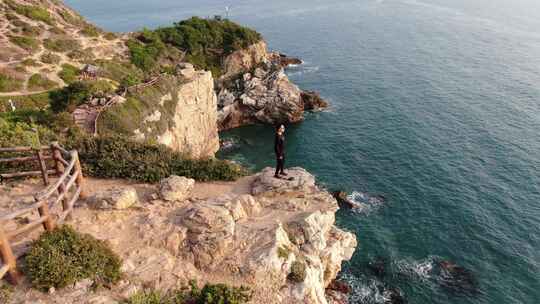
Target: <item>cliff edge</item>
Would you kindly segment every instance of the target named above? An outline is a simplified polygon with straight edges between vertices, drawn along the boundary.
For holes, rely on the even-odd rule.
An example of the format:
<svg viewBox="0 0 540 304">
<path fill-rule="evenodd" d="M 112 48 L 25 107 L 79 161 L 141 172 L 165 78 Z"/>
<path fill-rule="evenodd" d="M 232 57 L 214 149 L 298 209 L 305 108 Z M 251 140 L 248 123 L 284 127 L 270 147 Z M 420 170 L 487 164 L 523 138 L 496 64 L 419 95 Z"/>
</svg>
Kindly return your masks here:
<svg viewBox="0 0 540 304">
<path fill-rule="evenodd" d="M 72 225 L 78 230 L 108 241 L 123 260 L 124 279 L 116 286 L 91 292 L 91 288 L 85 281 L 47 295 L 26 287 L 16 289 L 12 303 L 117 303 L 144 289 L 170 290 L 186 284 L 191 280 L 249 286 L 253 293 L 252 303 L 303 303 L 322 304 L 333 303 L 326 295 L 325 288 L 335 279 L 343 261 L 350 259 L 357 244 L 355 236 L 334 226 L 338 205 L 331 195 L 317 187 L 313 176 L 301 168 L 292 168 L 287 171 L 292 180 L 274 179 L 271 167 L 233 183 L 195 183 L 191 180 L 179 177 L 172 177 L 163 181 L 159 187 L 146 184 L 133 185 L 124 181 L 90 180 L 88 188 L 93 196 L 76 208 Z"/>
</svg>

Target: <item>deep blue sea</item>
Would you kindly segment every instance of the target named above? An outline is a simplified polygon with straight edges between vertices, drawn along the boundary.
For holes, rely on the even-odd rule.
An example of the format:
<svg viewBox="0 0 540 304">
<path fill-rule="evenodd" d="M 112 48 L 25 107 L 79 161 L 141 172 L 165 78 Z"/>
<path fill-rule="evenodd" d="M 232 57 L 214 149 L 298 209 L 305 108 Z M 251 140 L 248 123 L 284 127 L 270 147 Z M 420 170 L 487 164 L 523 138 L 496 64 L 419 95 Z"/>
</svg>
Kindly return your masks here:
<svg viewBox="0 0 540 304">
<path fill-rule="evenodd" d="M 303 59 L 306 64 L 288 70 L 289 77 L 302 88 L 318 90 L 332 105 L 327 111 L 308 114 L 303 123 L 287 127 L 287 165 L 305 167 L 316 175 L 320 183 L 331 189 L 346 189 L 362 206 L 358 211 L 340 210 L 337 223 L 357 235 L 359 246 L 351 262 L 345 263 L 342 276 L 354 286 L 351 303 L 385 303 L 386 290 L 398 289 L 411 304 L 442 303 L 446 304 L 481 303 L 491 304 L 540 303 L 540 0 L 271 0 L 212 1 L 208 0 L 159 0 L 153 1 L 67 0 L 69 4 L 93 22 L 111 31 L 128 31 L 168 24 L 192 16 L 224 15 L 228 5 L 231 19 L 253 27 L 263 34 L 270 47 Z M 239 147 L 220 155 L 239 161 L 255 169 L 274 164 L 272 127 L 253 126 L 230 131 L 221 136 L 238 140 Z M 447 287 L 437 265 L 440 260 L 448 260 L 469 270 L 477 283 L 473 291 Z M 377 276 L 367 265 L 378 261 L 386 266 L 385 275 Z M 368 199 L 383 194 L 385 203 Z"/>
</svg>

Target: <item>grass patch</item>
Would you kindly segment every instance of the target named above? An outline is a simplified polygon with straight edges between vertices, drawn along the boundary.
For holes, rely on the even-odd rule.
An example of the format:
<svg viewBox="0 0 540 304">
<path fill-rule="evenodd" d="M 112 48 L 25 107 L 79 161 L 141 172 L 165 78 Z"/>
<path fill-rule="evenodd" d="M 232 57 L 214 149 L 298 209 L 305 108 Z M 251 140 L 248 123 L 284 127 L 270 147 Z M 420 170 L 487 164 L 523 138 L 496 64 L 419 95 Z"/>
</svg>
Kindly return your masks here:
<svg viewBox="0 0 540 304">
<path fill-rule="evenodd" d="M 96 283 L 108 285 L 116 283 L 121 277 L 120 269 L 121 265 L 121 260 L 108 246 L 105 242 L 98 240 L 87 234 L 79 233 L 69 226 L 62 226 L 51 232 L 45 232 L 38 240 L 34 242 L 25 258 L 25 272 L 34 288 L 45 291 L 52 287 L 61 288 L 75 283 L 83 279 L 90 278 Z"/>
<path fill-rule="evenodd" d="M 69 144 L 74 148 L 78 149 L 83 165 L 86 174 L 97 177 L 110 178 L 123 178 L 147 182 L 157 182 L 164 178 L 174 175 L 184 176 L 201 181 L 225 180 L 229 181 L 234 180 L 246 174 L 245 170 L 239 166 L 230 162 L 216 159 L 207 159 L 195 160 L 185 157 L 182 153 L 176 152 L 166 146 L 133 141 L 123 136 L 109 136 L 107 137 L 88 137 L 77 139 Z"/>
<path fill-rule="evenodd" d="M 40 59 L 43 63 L 50 64 L 57 64 L 61 61 L 61 57 L 58 55 L 51 52 L 50 52 L 43 54 Z"/>
<path fill-rule="evenodd" d="M 57 52 L 62 52 L 60 53 L 76 50 L 81 48 L 81 47 L 80 43 L 76 40 L 67 38 L 59 38 L 55 39 L 47 38 L 49 39 L 45 39 L 43 44 L 46 49 Z"/>
<path fill-rule="evenodd" d="M 251 300 L 252 294 L 248 287 L 232 287 L 225 284 L 207 284 L 201 289 L 197 287 L 196 283 L 193 280 L 188 287 L 164 293 L 154 290 L 150 290 L 138 293 L 134 295 L 124 303 L 127 304 L 241 304 L 249 302 Z"/>
<path fill-rule="evenodd" d="M 55 82 L 40 74 L 34 74 L 29 78 L 28 82 L 28 86 L 27 89 L 30 90 L 34 91 L 41 90 L 48 90 L 53 88 L 59 85 Z"/>
<path fill-rule="evenodd" d="M 23 85 L 23 80 L 16 78 L 16 77 L 5 74 L 0 73 L 0 92 L 13 92 L 22 89 Z"/>
<path fill-rule="evenodd" d="M 11 36 L 9 39 L 12 43 L 18 46 L 27 51 L 34 52 L 39 49 L 39 44 L 37 40 L 33 38 L 26 36 Z"/>
<path fill-rule="evenodd" d="M 5 0 L 5 3 L 13 9 L 19 14 L 23 15 L 33 20 L 45 22 L 47 24 L 51 25 L 54 23 L 52 18 L 47 9 L 38 6 L 28 5 L 19 4 L 14 1 L 10 0 Z"/>
<path fill-rule="evenodd" d="M 58 74 L 58 75 L 66 84 L 70 84 L 76 82 L 80 73 L 80 69 L 72 65 L 66 63 L 62 65 L 62 69 Z"/>
</svg>

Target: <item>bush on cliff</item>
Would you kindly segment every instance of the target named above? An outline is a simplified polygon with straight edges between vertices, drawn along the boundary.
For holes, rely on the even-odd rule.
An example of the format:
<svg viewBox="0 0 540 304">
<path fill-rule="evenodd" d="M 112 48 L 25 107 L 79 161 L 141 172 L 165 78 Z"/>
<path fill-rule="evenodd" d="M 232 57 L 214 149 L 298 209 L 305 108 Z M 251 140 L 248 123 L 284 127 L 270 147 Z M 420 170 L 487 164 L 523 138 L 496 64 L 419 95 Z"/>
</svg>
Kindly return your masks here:
<svg viewBox="0 0 540 304">
<path fill-rule="evenodd" d="M 234 180 L 246 174 L 240 166 L 230 162 L 216 159 L 202 159 L 196 160 L 185 157 L 182 153 L 176 152 L 163 145 L 132 141 L 124 136 L 108 136 L 106 137 L 80 137 L 70 142 L 71 147 L 78 149 L 85 173 L 91 176 L 109 178 L 124 178 L 147 182 L 157 182 L 171 175 L 177 175 L 192 178 L 201 181 L 224 180 Z"/>
<path fill-rule="evenodd" d="M 173 27 L 166 27 L 157 29 L 156 31 L 164 42 L 187 52 L 187 60 L 199 68 L 212 71 L 215 77 L 219 76 L 221 72 L 221 62 L 223 58 L 236 50 L 244 49 L 260 41 L 262 37 L 259 33 L 251 29 L 239 25 L 229 20 L 206 19 L 195 17 L 175 23 Z"/>
<path fill-rule="evenodd" d="M 290 272 L 288 276 L 288 279 L 293 282 L 300 283 L 304 281 L 306 277 L 306 266 L 304 262 L 298 261 L 294 261 L 291 266 Z"/>
<path fill-rule="evenodd" d="M 167 293 L 163 293 L 158 291 L 152 290 L 138 293 L 131 297 L 125 304 L 241 304 L 249 302 L 252 296 L 250 289 L 244 286 L 238 287 L 234 287 L 224 284 L 206 284 L 201 290 L 197 287 L 196 282 L 192 281 L 189 287 Z"/>
<path fill-rule="evenodd" d="M 95 283 L 108 285 L 116 283 L 121 277 L 120 269 L 121 265 L 121 260 L 105 243 L 87 234 L 79 233 L 69 226 L 61 226 L 53 231 L 42 234 L 38 240 L 34 241 L 26 257 L 24 270 L 33 287 L 45 291 L 52 287 L 61 288 L 87 278 L 92 279 Z"/>
</svg>

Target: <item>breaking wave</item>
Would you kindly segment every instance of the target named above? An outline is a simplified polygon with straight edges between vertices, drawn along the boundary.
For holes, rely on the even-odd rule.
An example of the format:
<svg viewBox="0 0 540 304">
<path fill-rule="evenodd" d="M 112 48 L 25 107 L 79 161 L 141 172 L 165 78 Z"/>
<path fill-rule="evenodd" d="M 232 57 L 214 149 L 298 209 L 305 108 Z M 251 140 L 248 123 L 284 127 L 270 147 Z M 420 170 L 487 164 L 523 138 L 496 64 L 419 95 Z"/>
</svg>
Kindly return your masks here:
<svg viewBox="0 0 540 304">
<path fill-rule="evenodd" d="M 354 212 L 362 214 L 368 214 L 377 210 L 384 205 L 385 199 L 381 196 L 372 196 L 366 193 L 357 191 L 353 191 L 350 195 L 347 196 L 347 199 L 356 206 L 353 209 Z"/>
</svg>

